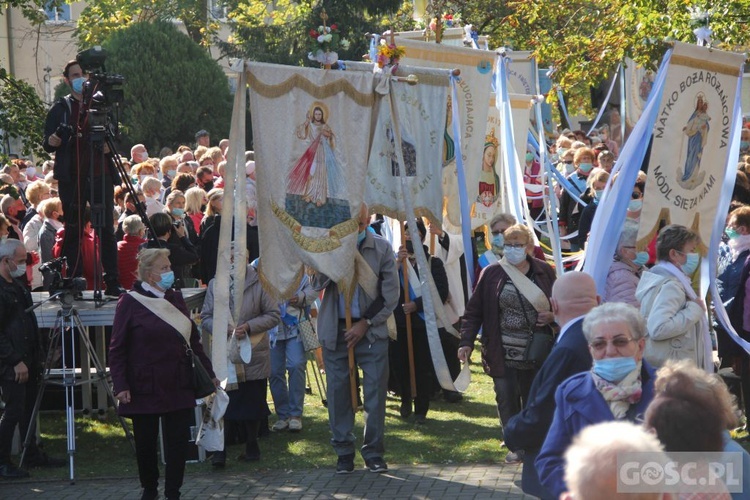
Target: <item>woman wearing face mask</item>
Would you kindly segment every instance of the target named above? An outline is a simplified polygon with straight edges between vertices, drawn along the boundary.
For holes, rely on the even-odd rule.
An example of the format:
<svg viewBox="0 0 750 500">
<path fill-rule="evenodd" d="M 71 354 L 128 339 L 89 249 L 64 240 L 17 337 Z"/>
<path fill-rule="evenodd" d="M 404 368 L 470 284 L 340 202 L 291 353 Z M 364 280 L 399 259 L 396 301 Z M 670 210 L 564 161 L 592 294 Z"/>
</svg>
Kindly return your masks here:
<svg viewBox="0 0 750 500">
<path fill-rule="evenodd" d="M 713 374 L 712 347 L 706 315 L 705 301 L 697 296 L 691 285 L 691 277 L 698 268 L 700 257 L 696 251 L 700 242 L 698 235 L 684 226 L 673 224 L 665 227 L 660 231 L 657 240 L 657 265 L 650 270 L 643 273 L 636 291 L 636 297 L 641 303 L 641 312 L 647 320 L 647 334 L 645 357 L 654 367 L 661 367 L 667 359 L 691 359 L 700 367 Z"/>
<path fill-rule="evenodd" d="M 540 215 L 544 208 L 543 191 L 543 178 L 539 161 L 536 160 L 532 144 L 527 144 L 523 176 L 524 182 L 526 186 L 526 191 L 527 201 L 531 217 L 535 219 Z"/>
<path fill-rule="evenodd" d="M 573 193 L 586 204 L 592 202 L 592 196 L 587 193 L 586 184 L 589 175 L 593 168 L 594 154 L 593 150 L 585 147 L 581 147 L 575 152 L 574 159 L 574 165 L 577 169 L 566 178 L 572 186 Z M 561 236 L 572 234 L 578 230 L 579 226 L 579 222 L 584 206 L 576 201 L 567 190 L 563 190 L 560 200 L 559 218 L 560 232 Z M 571 250 L 575 251 L 579 249 L 577 238 L 571 241 Z"/>
<path fill-rule="evenodd" d="M 576 435 L 587 426 L 603 422 L 619 420 L 635 422 L 642 419 L 648 405 L 653 398 L 655 374 L 653 368 L 643 359 L 645 343 L 646 327 L 644 319 L 637 309 L 629 305 L 613 302 L 596 307 L 586 315 L 582 327 L 593 361 L 592 370 L 569 377 L 556 391 L 554 417 L 545 441 L 535 463 L 540 480 L 555 499 L 567 489 L 564 480 L 564 453 Z"/>
<path fill-rule="evenodd" d="M 174 279 L 169 260 L 169 249 L 145 249 L 138 256 L 138 278 L 132 291 L 121 296 L 114 317 L 109 359 L 114 391 L 119 402 L 118 414 L 132 419 L 140 483 L 143 490 L 142 499 L 159 498 L 158 489 L 159 468 L 157 458 L 157 438 L 161 419 L 166 461 L 164 497 L 179 498 L 183 479 L 191 426 L 194 422 L 195 395 L 191 383 L 191 358 L 186 354 L 187 338 L 191 347 L 218 387 L 220 381 L 215 378 L 210 360 L 204 353 L 197 327 L 192 322 L 181 292 L 171 289 Z"/>
<path fill-rule="evenodd" d="M 631 221 L 626 221 L 617 246 L 614 260 L 608 272 L 603 298 L 603 302 L 623 302 L 639 308 L 640 304 L 635 294 L 645 264 L 648 260 L 648 253 L 644 251 L 637 252 L 636 241 L 638 229 L 638 225 Z"/>
<path fill-rule="evenodd" d="M 461 361 L 467 361 L 470 357 L 478 331 L 482 328 L 482 360 L 485 372 L 493 378 L 499 417 L 504 428 L 510 418 L 521 410 L 526 401 L 534 377 L 539 368 L 523 360 L 525 350 L 533 332 L 551 333 L 551 325 L 555 320 L 548 300 L 556 277 L 554 270 L 546 263 L 528 255 L 533 251 L 533 235 L 525 225 L 517 224 L 509 227 L 504 232 L 504 254 L 498 265 L 491 265 L 484 269 L 465 310 L 461 327 L 461 338 L 458 356 Z M 520 460 L 520 453 L 509 453 L 506 462 L 516 462 Z"/>
</svg>

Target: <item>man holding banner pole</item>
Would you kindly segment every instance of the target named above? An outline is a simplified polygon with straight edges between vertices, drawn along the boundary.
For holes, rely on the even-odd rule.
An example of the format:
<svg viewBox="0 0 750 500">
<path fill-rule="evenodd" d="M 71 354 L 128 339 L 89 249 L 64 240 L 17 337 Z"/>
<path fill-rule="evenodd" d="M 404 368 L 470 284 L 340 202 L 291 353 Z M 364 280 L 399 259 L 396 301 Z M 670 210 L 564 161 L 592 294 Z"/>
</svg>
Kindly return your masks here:
<svg viewBox="0 0 750 500">
<path fill-rule="evenodd" d="M 351 355 L 363 373 L 363 401 L 365 417 L 364 437 L 361 454 L 369 471 L 379 473 L 387 471 L 387 465 L 383 459 L 384 443 L 385 407 L 388 371 L 388 333 L 386 322 L 398 303 L 399 293 L 399 279 L 395 258 L 388 242 L 366 230 L 369 218 L 367 206 L 362 204 L 359 215 L 358 252 L 356 259 L 354 289 L 351 304 L 347 306 L 344 293 L 337 284 L 321 273 L 316 273 L 311 280 L 315 290 L 325 290 L 318 317 L 318 334 L 323 350 L 323 355 L 326 368 L 329 421 L 332 434 L 331 443 L 338 457 L 337 474 L 348 474 L 354 471 L 354 414 L 350 375 L 349 362 Z"/>
</svg>

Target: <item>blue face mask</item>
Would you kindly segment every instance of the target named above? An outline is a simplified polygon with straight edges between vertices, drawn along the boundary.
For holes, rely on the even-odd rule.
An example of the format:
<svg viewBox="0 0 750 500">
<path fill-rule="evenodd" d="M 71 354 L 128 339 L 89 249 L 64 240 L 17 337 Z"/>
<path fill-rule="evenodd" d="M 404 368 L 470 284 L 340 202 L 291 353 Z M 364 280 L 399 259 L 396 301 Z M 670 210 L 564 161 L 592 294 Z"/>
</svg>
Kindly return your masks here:
<svg viewBox="0 0 750 500">
<path fill-rule="evenodd" d="M 698 253 L 692 252 L 694 253 L 686 253 L 687 258 L 686 263 L 680 266 L 682 270 L 686 275 L 691 276 L 695 272 L 699 264 L 700 258 Z"/>
<path fill-rule="evenodd" d="M 524 261 L 526 257 L 526 251 L 525 247 L 517 248 L 505 246 L 503 256 L 507 259 L 509 263 L 513 265 L 517 265 Z"/>
<path fill-rule="evenodd" d="M 741 150 L 746 150 L 750 148 L 750 141 L 742 141 L 740 142 Z"/>
<path fill-rule="evenodd" d="M 725 233 L 730 240 L 735 239 L 739 237 L 739 233 L 735 230 L 737 229 L 727 227 L 725 230 Z"/>
<path fill-rule="evenodd" d="M 592 371 L 603 379 L 613 383 L 621 382 L 629 373 L 636 369 L 637 363 L 634 357 L 617 357 L 615 358 L 606 358 L 599 360 L 594 360 Z"/>
<path fill-rule="evenodd" d="M 361 231 L 363 232 L 359 232 L 357 238 L 357 243 L 358 245 L 362 243 L 362 242 L 365 238 L 366 234 L 366 231 Z"/>
<path fill-rule="evenodd" d="M 185 210 L 181 208 L 172 208 L 171 211 L 172 215 L 173 215 L 176 217 L 180 217 L 184 216 L 185 212 Z"/>
<path fill-rule="evenodd" d="M 71 87 L 74 93 L 81 94 L 83 89 L 83 85 L 86 80 L 86 78 L 80 77 L 75 79 L 71 82 Z"/>
<path fill-rule="evenodd" d="M 640 266 L 644 265 L 648 262 L 649 258 L 649 256 L 648 252 L 643 251 L 638 253 L 637 252 L 636 257 L 633 261 L 634 265 Z"/>
<path fill-rule="evenodd" d="M 533 153 L 527 152 L 525 158 L 526 162 L 530 162 L 529 163 L 533 162 L 534 158 L 534 157 Z"/>
<path fill-rule="evenodd" d="M 584 163 L 580 163 L 578 167 L 582 172 L 588 174 L 593 168 L 593 164 L 588 162 Z"/>
<path fill-rule="evenodd" d="M 167 173 L 167 177 L 171 178 L 173 179 L 176 175 L 176 170 L 168 170 Z"/>
<path fill-rule="evenodd" d="M 603 189 L 599 190 L 595 190 L 594 192 L 594 195 L 596 200 L 601 200 L 603 195 L 604 191 Z"/>
<path fill-rule="evenodd" d="M 502 251 L 504 244 L 504 236 L 502 233 L 495 235 L 492 237 L 491 244 L 493 248 L 498 250 L 502 252 Z"/>
<path fill-rule="evenodd" d="M 635 200 L 631 200 L 628 205 L 628 211 L 632 212 L 636 212 L 642 209 L 643 203 L 643 201 L 639 199 Z"/>
<path fill-rule="evenodd" d="M 163 290 L 167 290 L 173 286 L 175 280 L 175 276 L 173 271 L 169 271 L 161 274 L 161 280 L 157 283 L 159 287 Z"/>
</svg>

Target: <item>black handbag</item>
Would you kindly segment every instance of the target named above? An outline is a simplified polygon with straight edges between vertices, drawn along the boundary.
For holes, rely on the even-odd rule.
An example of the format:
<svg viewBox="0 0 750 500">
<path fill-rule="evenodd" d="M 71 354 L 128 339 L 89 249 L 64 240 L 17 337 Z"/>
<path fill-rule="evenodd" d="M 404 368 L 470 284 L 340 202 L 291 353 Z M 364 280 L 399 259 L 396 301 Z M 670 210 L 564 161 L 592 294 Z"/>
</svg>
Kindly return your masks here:
<svg viewBox="0 0 750 500">
<path fill-rule="evenodd" d="M 191 358 L 192 374 L 192 382 L 195 398 L 200 399 L 204 398 L 214 393 L 216 389 L 215 385 L 212 379 L 198 357 L 193 352 L 190 348 L 189 353 Z"/>
</svg>

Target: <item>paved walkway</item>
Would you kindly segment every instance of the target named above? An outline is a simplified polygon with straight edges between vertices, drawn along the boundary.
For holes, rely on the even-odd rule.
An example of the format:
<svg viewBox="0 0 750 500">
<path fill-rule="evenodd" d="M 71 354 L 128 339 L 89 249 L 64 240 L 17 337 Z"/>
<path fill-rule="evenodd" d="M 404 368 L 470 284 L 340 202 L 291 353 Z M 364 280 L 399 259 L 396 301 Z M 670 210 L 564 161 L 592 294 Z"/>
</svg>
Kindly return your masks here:
<svg viewBox="0 0 750 500">
<path fill-rule="evenodd" d="M 181 496 L 186 499 L 234 498 L 285 499 L 346 499 L 373 498 L 396 499 L 513 499 L 534 498 L 524 495 L 520 489 L 521 465 L 467 465 L 444 465 L 407 466 L 391 465 L 387 474 L 374 474 L 361 468 L 351 475 L 336 475 L 332 469 L 315 469 L 300 471 L 259 471 L 243 475 L 217 471 L 213 473 L 187 475 Z M 0 497 L 8 499 L 47 498 L 62 499 L 139 499 L 141 492 L 136 478 L 117 479 L 80 480 L 74 486 L 65 481 L 48 481 L 0 482 Z"/>
</svg>

